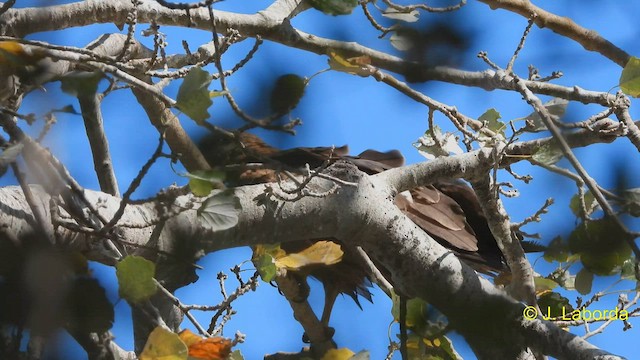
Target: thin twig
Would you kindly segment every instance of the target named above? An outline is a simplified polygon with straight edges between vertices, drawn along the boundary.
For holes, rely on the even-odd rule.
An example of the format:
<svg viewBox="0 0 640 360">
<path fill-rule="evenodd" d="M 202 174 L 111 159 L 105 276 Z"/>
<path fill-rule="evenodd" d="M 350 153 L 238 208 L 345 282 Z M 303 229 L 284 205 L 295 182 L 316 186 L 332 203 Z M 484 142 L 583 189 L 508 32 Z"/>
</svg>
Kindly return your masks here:
<svg viewBox="0 0 640 360">
<path fill-rule="evenodd" d="M 566 157 L 583 180 L 607 216 L 611 217 L 616 224 L 627 234 L 629 231 L 616 214 L 613 209 L 599 189 L 596 183 L 589 175 L 576 157 L 560 131 L 553 121 L 551 120 L 551 116 L 538 97 L 534 95 L 518 77 L 515 77 L 515 84 L 517 89 L 523 96 L 526 101 L 533 107 L 540 117 L 557 142 L 564 156 Z M 636 259 L 640 259 L 640 249 L 631 236 L 625 236 L 625 240 L 633 251 Z"/>
<path fill-rule="evenodd" d="M 378 268 L 362 248 L 359 245 L 356 249 L 361 258 L 364 262 L 368 268 L 368 272 L 375 282 L 390 298 L 393 291 L 393 287 L 389 281 L 385 278 Z"/>
<path fill-rule="evenodd" d="M 525 42 L 537 16 L 536 13 L 532 13 L 526 28 L 515 51 L 507 65 L 506 70 L 507 72 L 511 72 L 519 53 L 524 47 Z"/>
<path fill-rule="evenodd" d="M 539 27 L 549 29 L 558 34 L 573 40 L 580 44 L 586 49 L 592 51 L 596 51 L 622 67 L 626 65 L 631 56 L 601 36 L 595 31 L 582 27 L 567 17 L 554 14 L 536 6 L 533 2 L 529 1 L 513 0 L 479 0 L 488 5 L 493 9 L 500 8 L 519 14 L 524 17 L 530 18 L 532 13 L 538 14 L 534 21 Z"/>
<path fill-rule="evenodd" d="M 126 207 L 129 203 L 132 195 L 141 183 L 151 167 L 162 154 L 162 149 L 164 145 L 164 134 L 160 134 L 157 147 L 148 161 L 143 166 L 130 184 L 127 190 L 123 195 L 120 205 L 110 221 L 100 230 L 100 233 L 104 234 L 114 227 L 123 215 Z"/>
<path fill-rule="evenodd" d="M 231 303 L 241 296 L 251 291 L 255 291 L 258 285 L 258 279 L 259 275 L 257 271 L 246 283 L 239 287 L 233 292 L 226 297 L 224 299 L 218 306 L 217 313 L 213 316 L 208 329 L 208 333 L 215 334 L 216 332 L 216 325 L 218 317 L 226 310 L 229 311 Z"/>
<path fill-rule="evenodd" d="M 194 316 L 190 313 L 188 308 L 175 296 L 168 290 L 158 281 L 154 278 L 153 280 L 156 285 L 165 296 L 170 299 L 175 306 L 177 306 L 195 327 L 201 335 L 209 337 L 211 335 L 202 327 Z"/>
</svg>

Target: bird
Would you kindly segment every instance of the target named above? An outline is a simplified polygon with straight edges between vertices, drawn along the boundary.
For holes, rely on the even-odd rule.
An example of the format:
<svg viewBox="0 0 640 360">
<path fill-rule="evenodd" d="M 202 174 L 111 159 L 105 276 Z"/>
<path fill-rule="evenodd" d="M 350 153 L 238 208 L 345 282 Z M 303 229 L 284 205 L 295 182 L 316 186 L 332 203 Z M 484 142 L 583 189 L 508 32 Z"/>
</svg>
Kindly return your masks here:
<svg viewBox="0 0 640 360">
<path fill-rule="evenodd" d="M 395 203 L 405 215 L 437 241 L 478 272 L 494 276 L 509 269 L 493 235 L 473 189 L 460 180 L 439 182 L 428 186 L 422 186 L 400 193 L 395 199 Z M 313 169 L 332 161 L 343 160 L 353 163 L 362 171 L 371 175 L 393 168 L 403 166 L 405 162 L 403 155 L 397 150 L 382 152 L 374 150 L 367 150 L 355 156 L 349 155 L 348 146 L 334 147 L 299 147 L 281 150 L 269 145 L 257 136 L 245 131 L 232 136 L 217 133 L 206 137 L 198 144 L 211 166 L 226 168 L 226 182 L 230 187 L 278 181 L 278 172 L 285 170 L 299 173 L 307 166 Z M 334 301 L 339 294 L 345 294 L 351 297 L 361 309 L 359 297 L 372 301 L 370 272 L 355 248 L 348 246 L 336 239 L 331 239 L 342 247 L 344 253 L 341 261 L 333 265 L 314 266 L 302 273 L 303 277 L 310 276 L 320 281 L 324 285 L 325 301 L 321 322 L 327 328 Z M 295 253 L 313 244 L 314 240 L 281 243 L 281 248 L 288 253 Z M 540 247 L 532 244 L 529 251 L 540 251 Z M 244 165 L 257 163 L 264 165 L 259 167 Z"/>
</svg>

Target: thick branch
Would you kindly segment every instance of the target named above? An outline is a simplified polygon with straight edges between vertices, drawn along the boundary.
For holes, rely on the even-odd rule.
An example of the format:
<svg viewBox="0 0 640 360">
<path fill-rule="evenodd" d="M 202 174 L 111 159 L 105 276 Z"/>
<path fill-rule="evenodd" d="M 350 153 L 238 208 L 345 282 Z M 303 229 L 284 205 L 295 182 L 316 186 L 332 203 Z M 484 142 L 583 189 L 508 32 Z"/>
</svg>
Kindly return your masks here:
<svg viewBox="0 0 640 360">
<path fill-rule="evenodd" d="M 519 14 L 526 18 L 530 18 L 533 14 L 537 15 L 534 21 L 538 26 L 542 28 L 546 27 L 559 34 L 575 41 L 582 45 L 586 50 L 595 51 L 605 56 L 622 67 L 626 65 L 630 57 L 627 53 L 602 37 L 595 31 L 584 28 L 580 26 L 567 17 L 562 17 L 544 10 L 527 0 L 479 0 L 490 6 L 492 9 L 499 8 L 505 9 Z"/>
<path fill-rule="evenodd" d="M 538 327 L 525 323 L 522 317 L 523 306 L 482 278 L 403 215 L 391 199 L 391 189 L 378 178 L 364 176 L 351 166 L 333 166 L 331 175 L 360 184 L 356 187 L 342 187 L 339 192 L 323 198 L 305 197 L 295 202 L 283 202 L 265 194 L 267 185 L 246 186 L 235 190 L 243 210 L 239 215 L 239 223 L 233 228 L 215 233 L 201 225 L 196 216 L 196 210 L 185 211 L 167 221 L 157 243 L 158 248 L 166 251 L 172 248 L 171 244 L 189 239 L 197 247 L 207 252 L 235 246 L 313 238 L 336 238 L 354 245 L 361 245 L 373 259 L 387 269 L 397 290 L 405 295 L 422 297 L 446 314 L 453 326 L 464 335 L 481 358 L 514 358 L 528 353 L 527 348 L 533 346 L 555 356 L 566 353 L 560 342 L 550 345 L 548 339 L 552 338 L 579 344 L 570 356 L 574 358 L 592 358 L 605 353 L 559 328 L 534 320 Z M 0 216 L 0 224 L 20 238 L 30 226 L 24 218 L 29 209 L 18 188 L 8 187 L 0 191 L 4 208 Z M 128 205 L 121 221 L 140 223 L 157 217 L 158 204 Z M 100 212 L 108 218 L 116 211 L 120 200 L 106 194 L 87 192 L 87 198 L 94 202 L 101 200 Z M 147 229 L 120 227 L 122 237 L 133 243 L 145 244 L 151 234 Z M 92 238 L 60 228 L 58 236 L 69 241 L 69 245 L 83 249 L 91 243 Z M 310 185 L 317 189 L 330 188 L 334 183 L 316 177 Z M 189 195 L 178 197 L 174 203 L 183 207 L 195 199 Z M 48 196 L 36 187 L 40 194 L 39 198 L 46 204 Z M 434 161 L 426 166 L 438 165 L 446 159 Z"/>
<path fill-rule="evenodd" d="M 489 70 L 481 72 L 472 72 L 443 67 L 430 67 L 423 64 L 407 61 L 395 56 L 351 42 L 340 41 L 319 37 L 296 29 L 286 20 L 297 10 L 298 0 L 279 0 L 265 10 L 252 15 L 231 13 L 222 11 L 214 11 L 218 31 L 226 35 L 233 29 L 244 36 L 253 37 L 259 36 L 263 39 L 280 43 L 284 45 L 322 55 L 327 54 L 329 50 L 337 50 L 343 54 L 364 55 L 370 57 L 373 66 L 403 75 L 415 81 L 442 81 L 460 85 L 478 87 L 487 90 L 515 90 L 513 78 L 506 73 Z M 88 0 L 71 4 L 37 8 L 10 9 L 2 16 L 11 32 L 20 37 L 38 32 L 59 30 L 71 27 L 87 26 L 97 23 L 109 23 L 124 24 L 128 15 L 133 9 L 131 2 L 127 0 Z M 146 2 L 137 8 L 138 23 L 148 23 L 152 20 L 161 25 L 188 27 L 209 31 L 211 26 L 208 11 L 204 9 L 190 11 L 188 17 L 185 11 L 167 9 L 154 2 Z M 525 85 L 535 93 L 588 103 L 597 103 L 604 106 L 612 104 L 615 99 L 615 95 L 584 90 L 577 87 L 566 87 L 543 82 L 526 81 Z M 614 61 L 618 63 L 624 59 L 616 57 Z"/>
<path fill-rule="evenodd" d="M 455 178 L 465 178 L 470 179 L 493 167 L 495 162 L 492 149 L 485 148 L 453 157 L 446 157 L 427 163 L 420 163 L 389 170 L 374 176 L 395 189 L 395 191 L 400 192 L 444 180 Z M 547 143 L 554 141 L 553 136 L 534 140 L 514 143 L 507 147 L 501 162 L 498 166 L 502 168 L 517 162 L 528 159 L 539 149 Z M 615 140 L 618 136 L 606 134 L 602 134 L 596 131 L 582 130 L 564 135 L 565 140 L 570 147 L 583 147 L 597 143 L 609 143 Z M 602 120 L 607 123 L 611 120 Z"/>
<path fill-rule="evenodd" d="M 529 305 L 536 306 L 536 299 L 533 269 L 527 259 L 521 244 L 512 234 L 510 219 L 499 197 L 499 192 L 495 190 L 495 184 L 491 184 L 490 176 L 486 175 L 472 182 L 472 183 L 488 222 L 490 228 L 511 270 L 513 276 L 513 280 L 511 286 L 512 290 L 512 294 L 516 299 L 521 300 Z"/>
</svg>

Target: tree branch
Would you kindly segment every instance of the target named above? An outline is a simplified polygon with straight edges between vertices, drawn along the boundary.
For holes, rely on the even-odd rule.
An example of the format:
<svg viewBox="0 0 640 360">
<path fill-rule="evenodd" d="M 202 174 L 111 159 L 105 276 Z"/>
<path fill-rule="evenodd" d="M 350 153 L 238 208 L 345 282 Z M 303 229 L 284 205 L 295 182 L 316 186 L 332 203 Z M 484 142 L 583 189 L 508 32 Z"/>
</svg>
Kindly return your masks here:
<svg viewBox="0 0 640 360">
<path fill-rule="evenodd" d="M 494 166 L 495 162 L 492 149 L 484 148 L 460 155 L 447 157 L 442 157 L 427 163 L 419 163 L 389 170 L 371 177 L 377 178 L 393 187 L 395 191 L 400 192 L 444 180 L 455 178 L 464 178 L 471 179 Z M 514 143 L 506 147 L 504 156 L 498 166 L 503 168 L 517 162 L 529 159 L 539 148 L 555 140 L 552 136 L 539 139 Z M 597 143 L 610 143 L 616 139 L 618 135 L 588 130 L 582 130 L 562 135 L 570 148 L 584 147 Z M 596 125 L 610 125 L 611 121 L 606 119 Z"/>
<path fill-rule="evenodd" d="M 501 8 L 521 15 L 526 18 L 531 18 L 532 14 L 536 14 L 535 23 L 542 28 L 546 27 L 559 34 L 575 41 L 582 45 L 586 50 L 595 51 L 608 58 L 622 67 L 626 65 L 630 57 L 627 53 L 610 42 L 600 36 L 596 31 L 587 29 L 580 26 L 567 17 L 562 17 L 544 10 L 527 0 L 479 0 L 489 5 L 492 9 Z"/>
<path fill-rule="evenodd" d="M 239 223 L 231 229 L 214 232 L 200 225 L 195 209 L 183 212 L 167 221 L 157 245 L 163 249 L 170 248 L 171 242 L 188 239 L 205 252 L 243 245 L 313 238 L 336 238 L 353 245 L 359 245 L 391 274 L 391 281 L 399 291 L 410 296 L 422 297 L 448 316 L 450 322 L 469 342 L 481 358 L 515 358 L 515 355 L 527 353 L 527 347 L 544 348 L 549 355 L 556 356 L 565 352 L 561 345 L 568 342 L 581 345 L 572 349 L 571 358 L 591 358 L 605 353 L 561 329 L 537 320 L 531 321 L 532 325 L 522 317 L 523 306 L 482 278 L 449 251 L 441 246 L 405 216 L 390 199 L 391 188 L 379 178 L 365 176 L 350 165 L 338 163 L 330 168 L 331 175 L 347 181 L 359 183 L 357 187 L 344 187 L 324 198 L 304 197 L 294 203 L 281 201 L 265 195 L 266 185 L 245 186 L 235 190 L 243 210 L 239 215 Z M 18 188 L 8 187 L 0 190 L 0 200 L 6 207 L 0 215 L 0 224 L 16 228 L 16 237 L 23 236 L 19 229 L 31 226 L 15 216 L 17 210 L 28 211 L 29 207 Z M 156 217 L 158 209 L 155 204 L 129 205 L 122 216 L 125 221 L 144 221 Z M 102 205 L 99 210 L 108 219 L 118 208 L 120 200 L 106 194 L 87 191 L 87 198 Z M 69 240 L 69 245 L 79 249 L 87 248 L 90 237 L 59 228 L 59 235 Z M 148 230 L 134 228 L 121 228 L 121 235 L 133 242 L 145 243 L 148 239 Z M 311 187 L 326 188 L 334 183 L 316 176 L 310 184 Z M 178 197 L 170 206 L 184 206 L 195 199 L 189 195 Z M 424 166 L 440 167 L 440 163 L 451 163 L 453 158 L 436 160 Z M 40 192 L 38 198 L 47 201 L 47 195 L 38 188 L 33 189 Z M 309 218 L 314 218 L 314 228 L 306 225 Z M 561 343 L 549 344 L 549 339 L 562 339 Z"/>
<path fill-rule="evenodd" d="M 504 255 L 513 275 L 513 279 L 510 285 L 511 293 L 516 299 L 524 301 L 528 305 L 536 306 L 536 299 L 533 270 L 518 239 L 514 239 L 511 228 L 510 219 L 495 188 L 497 185 L 492 183 L 487 174 L 472 182 L 473 187 L 478 198 L 492 233 L 496 239 L 500 249 Z"/>
<path fill-rule="evenodd" d="M 78 99 L 85 125 L 85 127 L 91 148 L 94 164 L 94 168 L 98 178 L 101 190 L 107 193 L 115 196 L 119 196 L 119 190 L 110 154 L 108 142 L 106 135 L 104 131 L 102 113 L 100 109 L 101 97 L 99 94 L 78 94 Z"/>
<path fill-rule="evenodd" d="M 444 67 L 430 67 L 423 64 L 407 61 L 401 58 L 354 43 L 324 38 L 295 29 L 286 19 L 293 13 L 299 2 L 295 0 L 279 0 L 268 8 L 255 14 L 238 14 L 221 11 L 214 11 L 218 31 L 226 35 L 234 31 L 249 37 L 259 37 L 291 47 L 323 55 L 332 50 L 353 56 L 365 55 L 369 57 L 373 66 L 410 77 L 414 81 L 420 82 L 432 80 L 467 86 L 477 87 L 487 90 L 514 90 L 513 77 L 502 71 L 487 70 L 482 72 L 473 72 Z M 124 24 L 128 15 L 134 8 L 129 0 L 112 0 L 107 2 L 98 0 L 88 0 L 82 2 L 38 8 L 9 9 L 2 17 L 7 21 L 7 28 L 19 37 L 39 32 L 91 25 L 97 23 L 109 23 Z M 198 9 L 189 12 L 189 17 L 184 10 L 171 10 L 161 6 L 154 2 L 147 2 L 137 8 L 138 22 L 143 23 L 153 21 L 160 25 L 189 27 L 210 31 L 211 24 L 207 9 Z M 576 86 L 566 87 L 545 82 L 528 81 L 523 80 L 528 88 L 535 93 L 588 103 L 596 103 L 607 107 L 615 101 L 615 95 L 599 92 L 587 91 Z M 616 62 L 624 60 L 615 56 Z"/>
</svg>

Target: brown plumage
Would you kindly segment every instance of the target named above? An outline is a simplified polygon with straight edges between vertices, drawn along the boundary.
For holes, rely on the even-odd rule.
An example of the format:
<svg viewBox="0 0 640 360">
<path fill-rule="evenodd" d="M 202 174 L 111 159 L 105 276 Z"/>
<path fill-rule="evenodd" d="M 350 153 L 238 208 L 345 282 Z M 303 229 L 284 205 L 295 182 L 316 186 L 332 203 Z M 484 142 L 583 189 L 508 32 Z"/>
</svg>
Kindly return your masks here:
<svg viewBox="0 0 640 360">
<path fill-rule="evenodd" d="M 329 158 L 339 158 L 347 156 L 349 147 L 345 146 L 335 148 L 323 147 L 311 148 L 301 147 L 284 150 L 276 149 L 268 145 L 255 135 L 241 132 L 237 140 L 221 134 L 205 138 L 200 144 L 204 154 L 211 165 L 215 167 L 227 166 L 227 181 L 229 186 L 238 186 L 270 182 L 274 182 L 278 180 L 276 173 L 283 170 L 298 171 L 308 164 L 312 169 L 320 166 Z M 350 296 L 360 308 L 359 296 L 372 302 L 372 296 L 369 290 L 371 282 L 358 254 L 351 247 L 341 246 L 344 254 L 340 262 L 330 266 L 317 266 L 306 268 L 303 272 L 290 274 L 298 279 L 300 283 L 306 285 L 305 277 L 309 275 L 319 280 L 323 285 L 325 292 L 325 304 L 321 320 L 324 325 L 328 326 L 329 319 L 333 305 L 338 294 L 342 293 Z M 281 248 L 288 253 L 294 253 L 299 252 L 313 244 L 313 240 L 282 243 Z M 244 167 L 235 165 L 251 164 L 262 163 L 266 168 Z M 308 289 L 300 291 L 304 294 Z"/>
<path fill-rule="evenodd" d="M 449 182 L 416 188 L 398 195 L 395 202 L 407 216 L 442 245 L 450 249 L 469 265 L 480 272 L 491 274 L 509 270 L 490 230 L 475 193 L 469 186 L 461 182 Z M 250 169 L 240 166 L 229 166 L 227 171 L 229 186 L 236 186 L 277 181 L 276 171 L 286 170 L 299 171 L 307 164 L 312 168 L 320 167 L 328 158 L 352 161 L 362 172 L 373 174 L 404 165 L 404 157 L 396 150 L 383 153 L 373 150 L 367 150 L 357 156 L 349 156 L 347 145 L 333 149 L 326 147 L 306 148 L 302 147 L 285 150 L 276 149 L 268 145 L 255 135 L 242 132 L 236 140 L 220 135 L 207 138 L 200 145 L 212 166 L 223 166 L 256 163 L 263 163 L 268 168 Z M 322 281 L 325 291 L 325 305 L 322 320 L 326 327 L 336 296 L 340 293 L 350 295 L 359 306 L 358 296 L 362 296 L 371 302 L 371 294 L 368 289 L 371 284 L 368 273 L 355 249 L 342 245 L 344 254 L 341 262 L 330 266 L 318 266 L 308 269 L 305 273 Z M 280 245 L 287 253 L 297 252 L 312 244 L 313 240 L 301 242 L 288 242 Z"/>
</svg>

